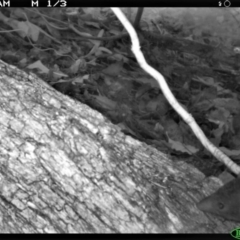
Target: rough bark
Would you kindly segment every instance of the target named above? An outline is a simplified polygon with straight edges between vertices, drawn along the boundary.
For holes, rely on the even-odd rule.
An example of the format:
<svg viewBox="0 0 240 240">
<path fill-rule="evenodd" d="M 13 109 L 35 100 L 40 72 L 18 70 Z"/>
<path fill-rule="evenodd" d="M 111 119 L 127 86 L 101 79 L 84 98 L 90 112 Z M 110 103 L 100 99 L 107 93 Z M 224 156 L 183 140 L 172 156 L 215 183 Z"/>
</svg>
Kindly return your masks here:
<svg viewBox="0 0 240 240">
<path fill-rule="evenodd" d="M 223 223 L 210 215 L 206 216 L 196 208 L 195 203 L 203 198 L 204 176 L 193 167 L 182 162 L 174 162 L 165 155 L 155 149 L 124 134 L 99 113 L 84 105 L 58 92 L 38 78 L 33 74 L 28 74 L 12 66 L 0 61 L 0 192 L 0 232 L 24 233 L 28 232 L 35 233 L 55 232 L 62 233 L 70 232 L 85 233 L 116 233 L 131 232 L 154 233 L 228 232 L 236 226 L 232 223 L 228 222 Z"/>
</svg>

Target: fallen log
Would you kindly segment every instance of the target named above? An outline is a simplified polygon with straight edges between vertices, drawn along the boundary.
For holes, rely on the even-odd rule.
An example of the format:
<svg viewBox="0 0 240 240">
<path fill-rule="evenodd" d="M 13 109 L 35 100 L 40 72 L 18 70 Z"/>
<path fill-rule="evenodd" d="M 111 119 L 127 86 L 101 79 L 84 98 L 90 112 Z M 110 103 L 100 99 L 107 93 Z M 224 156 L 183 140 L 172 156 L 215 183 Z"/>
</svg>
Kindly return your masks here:
<svg viewBox="0 0 240 240">
<path fill-rule="evenodd" d="M 204 181 L 204 175 L 192 166 L 180 161 L 174 162 L 166 155 L 147 145 L 121 133 L 119 128 L 111 123 L 97 111 L 58 92 L 35 75 L 26 73 L 13 66 L 0 61 L 0 179 L 0 233 L 9 233 L 133 233 L 216 233 L 223 232 L 227 233 L 235 227 L 234 222 L 223 222 L 211 215 L 206 215 L 196 208 L 196 203 L 204 197 L 203 191 L 214 191 L 219 187 L 219 183 L 214 179 Z"/>
</svg>

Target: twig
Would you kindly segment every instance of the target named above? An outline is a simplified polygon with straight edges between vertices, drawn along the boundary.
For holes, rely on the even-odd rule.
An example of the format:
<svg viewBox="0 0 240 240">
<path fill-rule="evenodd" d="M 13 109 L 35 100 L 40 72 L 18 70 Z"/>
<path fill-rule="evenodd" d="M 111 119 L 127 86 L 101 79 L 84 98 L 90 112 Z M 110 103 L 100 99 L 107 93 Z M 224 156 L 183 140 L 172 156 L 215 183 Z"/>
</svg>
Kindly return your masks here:
<svg viewBox="0 0 240 240">
<path fill-rule="evenodd" d="M 175 97 L 172 93 L 167 84 L 163 76 L 157 71 L 146 63 L 145 59 L 140 49 L 139 40 L 136 33 L 134 29 L 128 20 L 119 8 L 111 8 L 112 10 L 121 22 L 129 34 L 131 38 L 132 46 L 132 50 L 141 68 L 153 77 L 158 83 L 164 95 L 170 104 L 175 110 L 189 126 L 205 148 L 211 152 L 218 160 L 222 162 L 233 172 L 238 175 L 240 172 L 240 167 L 236 164 L 227 156 L 209 141 L 205 135 L 192 116 L 192 115 L 187 112 L 178 102 Z"/>
</svg>

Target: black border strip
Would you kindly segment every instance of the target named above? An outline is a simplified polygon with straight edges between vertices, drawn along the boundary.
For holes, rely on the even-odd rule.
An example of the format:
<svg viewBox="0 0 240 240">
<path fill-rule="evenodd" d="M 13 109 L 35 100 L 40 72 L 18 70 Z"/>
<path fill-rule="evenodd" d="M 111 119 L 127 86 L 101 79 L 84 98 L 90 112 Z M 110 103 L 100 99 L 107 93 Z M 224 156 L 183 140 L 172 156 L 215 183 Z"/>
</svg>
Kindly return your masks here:
<svg viewBox="0 0 240 240">
<path fill-rule="evenodd" d="M 240 7 L 240 0 L 147 0 L 143 1 L 137 0 L 101 0 L 103 1 L 95 0 L 80 1 L 78 0 L 0 0 L 0 7 L 59 7 L 110 7 L 108 6 L 117 7 L 216 7 L 225 8 L 225 6 L 236 7 Z"/>
</svg>

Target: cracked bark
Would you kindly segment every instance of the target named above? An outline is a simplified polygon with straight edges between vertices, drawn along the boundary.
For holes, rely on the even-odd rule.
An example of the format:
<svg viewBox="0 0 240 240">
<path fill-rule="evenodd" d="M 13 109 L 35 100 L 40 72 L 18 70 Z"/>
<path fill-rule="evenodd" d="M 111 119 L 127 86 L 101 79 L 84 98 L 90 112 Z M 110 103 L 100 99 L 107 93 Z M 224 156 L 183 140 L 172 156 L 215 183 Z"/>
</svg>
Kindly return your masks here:
<svg viewBox="0 0 240 240">
<path fill-rule="evenodd" d="M 204 175 L 193 167 L 182 162 L 174 162 L 162 153 L 149 146 L 121 133 L 118 127 L 112 124 L 98 112 L 56 91 L 33 74 L 28 74 L 12 66 L 0 61 L 0 232 L 27 233 L 45 233 L 53 232 L 62 233 L 73 232 L 82 233 L 89 232 L 93 233 L 154 232 L 166 233 L 189 232 L 230 232 L 232 225 L 223 224 L 216 218 L 204 214 L 196 209 L 195 203 L 204 197 L 202 193 Z"/>
</svg>

